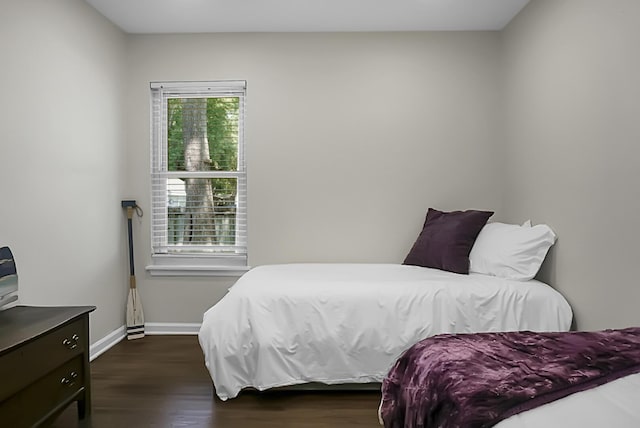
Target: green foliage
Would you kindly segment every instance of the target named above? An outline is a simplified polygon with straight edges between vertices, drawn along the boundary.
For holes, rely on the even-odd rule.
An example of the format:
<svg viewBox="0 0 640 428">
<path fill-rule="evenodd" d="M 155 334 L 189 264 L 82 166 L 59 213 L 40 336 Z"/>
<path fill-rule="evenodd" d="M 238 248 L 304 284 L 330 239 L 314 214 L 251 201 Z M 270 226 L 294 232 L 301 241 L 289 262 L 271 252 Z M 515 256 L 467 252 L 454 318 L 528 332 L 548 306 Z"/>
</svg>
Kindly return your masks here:
<svg viewBox="0 0 640 428">
<path fill-rule="evenodd" d="M 213 170 L 233 171 L 237 170 L 238 121 L 239 115 L 239 98 L 209 98 L 207 104 L 207 128 L 210 151 L 212 158 L 212 166 Z"/>
<path fill-rule="evenodd" d="M 239 103 L 239 98 L 233 97 L 226 98 L 207 98 L 207 135 L 211 160 L 211 169 L 219 171 L 236 171 L 238 163 Z M 167 125 L 168 133 L 168 171 L 184 171 L 184 149 L 182 111 L 182 104 L 181 99 L 168 99 L 168 121 Z M 229 200 L 231 195 L 235 199 L 236 187 L 236 179 L 216 179 L 214 193 L 216 200 Z"/>
<path fill-rule="evenodd" d="M 184 170 L 184 147 L 182 121 L 182 105 L 180 99 L 168 99 L 168 106 L 168 170 L 173 171 Z"/>
</svg>

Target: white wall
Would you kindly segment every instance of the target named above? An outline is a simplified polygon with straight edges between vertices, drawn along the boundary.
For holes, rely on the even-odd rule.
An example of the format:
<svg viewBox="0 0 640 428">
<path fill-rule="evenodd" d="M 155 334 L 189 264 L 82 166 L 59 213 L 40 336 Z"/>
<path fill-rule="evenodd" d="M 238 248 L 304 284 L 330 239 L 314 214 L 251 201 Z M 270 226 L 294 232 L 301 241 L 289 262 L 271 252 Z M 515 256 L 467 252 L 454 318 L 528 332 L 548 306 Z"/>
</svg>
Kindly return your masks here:
<svg viewBox="0 0 640 428">
<path fill-rule="evenodd" d="M 97 305 L 98 309 L 91 315 L 91 335 L 94 342 L 123 324 L 127 281 L 124 217 L 119 204 L 126 172 L 124 97 L 125 35 L 81 0 L 30 0 L 3 2 L 0 14 L 0 167 L 0 244 L 12 246 L 19 274 L 21 303 L 35 305 Z"/>
<path fill-rule="evenodd" d="M 149 82 L 159 80 L 194 80 L 247 79 L 248 85 L 247 141 L 249 209 L 249 256 L 251 265 L 287 262 L 401 262 L 420 230 L 428 206 L 447 210 L 472 208 L 501 210 L 502 163 L 503 152 L 500 139 L 500 41 L 498 32 L 473 33 L 277 34 L 129 35 L 127 103 L 129 120 L 127 131 L 131 176 L 128 189 L 144 209 L 149 208 Z M 138 284 L 149 322 L 201 322 L 202 313 L 223 295 L 234 279 L 180 278 L 155 279 L 141 272 L 150 259 L 148 214 L 136 226 Z"/>
<path fill-rule="evenodd" d="M 503 33 L 250 34 L 125 36 L 81 0 L 33 1 L 5 3 L 0 16 L 0 94 L 0 179 L 3 185 L 0 213 L 0 244 L 12 246 L 18 259 L 23 304 L 95 304 L 99 308 L 92 316 L 92 339 L 97 340 L 123 324 L 127 271 L 125 218 L 119 204 L 122 198 L 136 198 L 147 215 L 135 224 L 137 273 L 148 322 L 200 322 L 203 311 L 220 298 L 234 279 L 150 278 L 143 270 L 149 259 L 149 133 L 148 82 L 154 80 L 244 79 L 248 80 L 248 128 L 250 264 L 307 261 L 400 262 L 419 230 L 427 206 L 445 209 L 483 208 L 497 210 L 494 220 L 547 222 L 560 236 L 542 275 L 568 297 L 575 309 L 580 329 L 638 325 L 640 293 L 634 267 L 640 255 L 635 243 L 640 237 L 634 222 L 640 203 L 638 186 L 640 75 L 637 20 L 640 4 L 634 0 L 534 0 Z"/>
<path fill-rule="evenodd" d="M 534 222 L 548 222 L 558 234 L 558 241 L 550 256 L 543 276 L 566 296 L 574 307 L 578 328 L 585 329 L 623 327 L 640 324 L 640 290 L 637 265 L 640 259 L 640 230 L 637 226 L 640 198 L 640 53 L 638 46 L 640 40 L 640 3 L 636 0 L 533 0 L 503 32 L 505 66 L 507 175 L 504 207 L 507 218 L 519 220 L 531 217 Z"/>
</svg>

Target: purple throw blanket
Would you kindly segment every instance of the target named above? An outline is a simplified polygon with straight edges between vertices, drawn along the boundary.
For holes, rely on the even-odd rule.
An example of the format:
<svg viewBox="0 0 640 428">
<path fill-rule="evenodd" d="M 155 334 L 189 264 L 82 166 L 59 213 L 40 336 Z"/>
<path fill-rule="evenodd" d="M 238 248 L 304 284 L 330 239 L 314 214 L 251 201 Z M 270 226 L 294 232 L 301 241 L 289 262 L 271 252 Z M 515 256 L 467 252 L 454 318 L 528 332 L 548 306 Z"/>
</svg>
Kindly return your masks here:
<svg viewBox="0 0 640 428">
<path fill-rule="evenodd" d="M 640 371 L 640 327 L 594 332 L 537 333 L 529 332 L 488 333 L 435 336 L 421 341 L 409 348 L 396 362 L 383 382 L 382 391 L 381 415 L 385 428 L 463 428 L 490 427 L 510 416 L 563 397 Z"/>
</svg>

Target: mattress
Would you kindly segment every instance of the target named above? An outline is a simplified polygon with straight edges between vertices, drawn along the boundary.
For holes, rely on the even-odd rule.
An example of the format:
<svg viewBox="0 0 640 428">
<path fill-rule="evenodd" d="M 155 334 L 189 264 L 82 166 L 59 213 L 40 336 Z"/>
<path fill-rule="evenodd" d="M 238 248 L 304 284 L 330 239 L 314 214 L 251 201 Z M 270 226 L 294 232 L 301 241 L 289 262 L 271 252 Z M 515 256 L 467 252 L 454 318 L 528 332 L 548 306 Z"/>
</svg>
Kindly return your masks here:
<svg viewBox="0 0 640 428">
<path fill-rule="evenodd" d="M 393 363 L 402 352 L 417 341 L 436 334 L 526 330 L 539 331 L 568 331 L 573 314 L 566 300 L 550 286 L 536 280 L 516 281 L 477 274 L 463 275 L 423 267 L 389 264 L 290 264 L 260 266 L 246 273 L 232 286 L 224 297 L 204 314 L 199 340 L 218 396 L 223 400 L 235 397 L 243 388 L 265 389 L 311 382 L 330 384 L 381 382 Z"/>
</svg>

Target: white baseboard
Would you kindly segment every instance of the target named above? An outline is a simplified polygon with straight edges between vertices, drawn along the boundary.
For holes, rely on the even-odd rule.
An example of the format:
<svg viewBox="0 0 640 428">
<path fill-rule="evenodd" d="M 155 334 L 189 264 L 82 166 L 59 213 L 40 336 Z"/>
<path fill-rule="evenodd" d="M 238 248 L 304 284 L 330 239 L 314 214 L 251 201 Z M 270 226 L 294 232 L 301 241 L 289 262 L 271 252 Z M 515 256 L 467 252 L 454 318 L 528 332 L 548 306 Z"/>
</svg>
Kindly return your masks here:
<svg viewBox="0 0 640 428">
<path fill-rule="evenodd" d="M 145 324 L 145 334 L 152 335 L 197 335 L 200 329 L 201 325 L 200 323 L 161 323 L 149 322 Z"/>
<path fill-rule="evenodd" d="M 145 323 L 145 334 L 150 335 L 197 335 L 201 327 L 201 323 Z M 97 341 L 90 346 L 90 361 L 92 361 L 122 340 L 126 337 L 126 326 L 123 325 Z"/>
<path fill-rule="evenodd" d="M 90 357 L 88 358 L 92 361 L 112 347 L 126 337 L 126 328 L 124 325 L 113 331 L 106 336 L 92 344 L 89 351 Z"/>
</svg>

